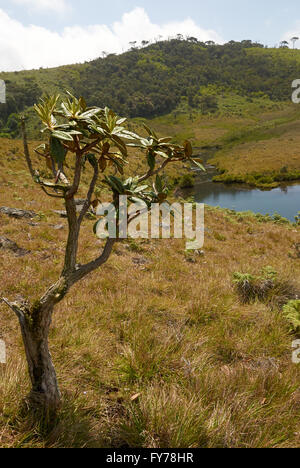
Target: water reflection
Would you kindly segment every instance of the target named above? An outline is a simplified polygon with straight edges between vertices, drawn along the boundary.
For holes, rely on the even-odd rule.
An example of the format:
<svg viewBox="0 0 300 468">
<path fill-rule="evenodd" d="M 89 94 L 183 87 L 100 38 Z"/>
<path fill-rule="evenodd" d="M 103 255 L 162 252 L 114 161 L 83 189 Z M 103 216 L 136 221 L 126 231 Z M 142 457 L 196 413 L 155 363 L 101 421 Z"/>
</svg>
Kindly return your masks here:
<svg viewBox="0 0 300 468">
<path fill-rule="evenodd" d="M 218 206 L 231 209 L 238 211 L 251 211 L 264 214 L 273 214 L 276 212 L 294 222 L 294 217 L 300 210 L 300 185 L 283 186 L 270 191 L 266 191 L 248 188 L 240 185 L 230 185 L 215 183 L 210 181 L 202 182 L 200 180 L 192 190 L 187 191 L 187 195 L 194 195 L 195 201 L 214 206 Z"/>
</svg>

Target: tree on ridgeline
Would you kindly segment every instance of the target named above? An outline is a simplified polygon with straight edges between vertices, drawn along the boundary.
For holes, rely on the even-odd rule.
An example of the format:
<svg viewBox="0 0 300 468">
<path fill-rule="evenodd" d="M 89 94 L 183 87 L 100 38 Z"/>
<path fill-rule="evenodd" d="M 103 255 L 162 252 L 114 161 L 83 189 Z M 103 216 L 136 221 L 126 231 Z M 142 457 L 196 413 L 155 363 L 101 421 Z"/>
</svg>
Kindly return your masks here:
<svg viewBox="0 0 300 468">
<path fill-rule="evenodd" d="M 288 41 L 284 40 L 285 41 L 281 41 L 280 44 L 280 48 L 288 48 L 289 44 Z"/>
<path fill-rule="evenodd" d="M 295 49 L 295 45 L 298 40 L 299 42 L 299 37 L 295 36 L 291 38 L 291 41 L 293 45 L 293 49 Z"/>
</svg>

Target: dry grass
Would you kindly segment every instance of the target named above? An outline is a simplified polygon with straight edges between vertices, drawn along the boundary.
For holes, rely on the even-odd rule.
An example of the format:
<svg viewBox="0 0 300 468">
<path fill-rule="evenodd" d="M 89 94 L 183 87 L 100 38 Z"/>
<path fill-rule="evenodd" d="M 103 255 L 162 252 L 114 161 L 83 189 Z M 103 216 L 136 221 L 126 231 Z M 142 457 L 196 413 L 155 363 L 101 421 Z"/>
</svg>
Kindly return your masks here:
<svg viewBox="0 0 300 468">
<path fill-rule="evenodd" d="M 239 116 L 234 115 L 204 116 L 195 114 L 192 121 L 187 114 L 179 114 L 175 120 L 173 115 L 164 116 L 152 120 L 148 123 L 158 132 L 162 134 L 171 134 L 178 142 L 189 138 L 195 147 L 202 147 L 219 148 L 209 162 L 215 165 L 224 173 L 216 179 L 223 182 L 245 182 L 253 185 L 269 187 L 276 186 L 282 180 L 298 180 L 300 172 L 300 154 L 298 149 L 300 142 L 300 121 L 299 106 L 286 103 L 280 103 L 271 110 L 259 109 L 254 113 L 243 113 Z"/>
<path fill-rule="evenodd" d="M 274 136 L 270 139 L 268 138 L 261 141 L 257 141 L 245 142 L 237 145 L 233 148 L 226 150 L 216 157 L 213 162 L 217 163 L 224 169 L 232 174 L 239 175 L 254 173 L 267 173 L 271 171 L 279 171 L 285 167 L 290 171 L 299 170 L 300 166 L 300 153 L 298 149 L 300 142 L 300 120 L 292 123 L 280 126 L 280 134 Z"/>
<path fill-rule="evenodd" d="M 216 165 L 221 171 L 225 172 L 224 176 L 220 176 L 218 179 L 226 181 L 242 181 L 256 185 L 267 185 L 273 183 L 274 187 L 281 180 L 286 180 L 299 179 L 300 167 L 300 155 L 297 149 L 300 143 L 299 132 L 300 128 L 299 111 L 299 107 L 295 105 L 283 106 L 282 111 L 261 114 L 257 117 L 256 121 L 246 127 L 240 126 L 236 126 L 225 138 L 222 150 L 217 152 L 214 157 L 210 162 Z M 256 176 L 261 176 L 263 180 L 258 180 Z"/>
<path fill-rule="evenodd" d="M 220 210 L 206 209 L 205 256 L 195 256 L 195 264 L 187 261 L 184 242 L 179 240 L 126 242 L 117 246 L 108 264 L 73 289 L 72 293 L 57 307 L 51 332 L 51 349 L 57 370 L 64 401 L 59 419 L 50 434 L 37 427 L 33 429 L 20 417 L 19 404 L 29 387 L 20 334 L 16 319 L 4 305 L 0 303 L 0 337 L 7 343 L 8 363 L 0 368 L 0 446 L 9 447 L 298 447 L 300 442 L 300 399 L 299 386 L 300 368 L 291 362 L 293 336 L 280 309 L 258 302 L 242 305 L 232 283 L 233 272 L 258 274 L 262 268 L 271 265 L 282 281 L 293 282 L 300 276 L 300 262 L 290 254 L 299 238 L 299 228 L 268 223 L 260 224 L 252 217 L 241 219 Z M 21 157 L 19 143 L 2 141 L 1 152 L 0 205 L 34 210 L 42 215 L 35 226 L 24 220 L 14 220 L 0 214 L 0 233 L 32 253 L 20 259 L 5 251 L 0 251 L 1 295 L 13 298 L 18 294 L 34 299 L 59 276 L 67 231 L 65 220 L 58 219 L 51 209 L 61 209 L 60 203 L 49 199 L 36 187 L 32 186 Z M 82 260 L 93 257 L 101 246 L 92 233 L 92 223 L 85 220 L 80 248 Z M 136 257 L 146 259 L 147 263 L 140 265 L 134 263 Z M 55 231 L 51 225 L 64 224 L 64 229 Z M 11 153 L 10 144 L 17 148 L 15 154 Z"/>
<path fill-rule="evenodd" d="M 165 135 L 174 135 L 176 140 L 179 142 L 185 139 L 188 139 L 192 141 L 193 145 L 198 146 L 214 145 L 221 142 L 223 138 L 230 134 L 233 128 L 243 128 L 253 124 L 253 120 L 247 118 L 225 117 L 219 117 L 195 115 L 192 120 L 186 114 L 177 116 L 176 121 L 173 115 L 169 115 L 153 119 L 148 122 L 155 131 Z"/>
</svg>

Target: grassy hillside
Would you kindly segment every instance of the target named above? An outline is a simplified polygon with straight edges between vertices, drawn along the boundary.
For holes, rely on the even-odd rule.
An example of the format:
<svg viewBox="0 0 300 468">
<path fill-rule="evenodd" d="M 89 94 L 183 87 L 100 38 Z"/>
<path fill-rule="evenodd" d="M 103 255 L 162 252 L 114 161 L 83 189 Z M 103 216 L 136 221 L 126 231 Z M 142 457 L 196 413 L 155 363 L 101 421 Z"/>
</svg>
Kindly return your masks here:
<svg viewBox="0 0 300 468">
<path fill-rule="evenodd" d="M 261 187 L 274 187 L 284 180 L 298 180 L 300 176 L 300 158 L 298 148 L 298 136 L 300 111 L 296 105 L 289 104 L 292 81 L 300 76 L 300 54 L 299 50 L 279 49 L 267 49 L 247 41 L 239 43 L 231 42 L 222 46 L 210 46 L 191 39 L 187 41 L 175 40 L 157 43 L 142 49 L 135 49 L 119 56 L 113 55 L 87 63 L 50 69 L 44 69 L 12 73 L 0 73 L 0 79 L 5 79 L 7 86 L 7 105 L 0 105 L 0 136 L 19 137 L 18 113 L 25 111 L 28 116 L 28 130 L 30 138 L 40 138 L 38 120 L 31 106 L 45 93 L 63 92 L 67 89 L 76 94 L 83 94 L 89 103 L 101 106 L 108 105 L 120 114 L 133 118 L 138 126 L 141 119 L 148 119 L 153 127 L 163 134 L 169 133 L 177 142 L 190 138 L 195 146 L 218 146 L 219 150 L 212 161 L 222 172 L 215 180 L 229 183 L 238 181 Z"/>
<path fill-rule="evenodd" d="M 16 131 L 14 127 L 14 114 L 28 108 L 45 92 L 63 91 L 67 88 L 77 94 L 84 95 L 89 103 L 100 106 L 107 105 L 120 113 L 130 117 L 143 117 L 147 118 L 167 114 L 176 110 L 186 100 L 190 110 L 199 114 L 232 114 L 231 103 L 244 98 L 243 111 L 253 110 L 258 99 L 263 100 L 260 104 L 264 109 L 272 106 L 272 102 L 286 101 L 290 99 L 292 81 L 300 76 L 300 54 L 299 50 L 264 49 L 263 46 L 246 41 L 211 46 L 190 38 L 190 41 L 176 40 L 160 42 L 141 49 L 135 49 L 120 55 L 113 55 L 87 63 L 44 70 L 44 69 L 11 73 L 0 73 L 0 78 L 7 82 L 7 104 L 0 107 L 1 130 L 14 135 Z"/>
<path fill-rule="evenodd" d="M 153 127 L 163 134 L 169 134 L 179 141 L 190 138 L 195 146 L 218 146 L 219 150 L 212 161 L 222 172 L 215 180 L 227 182 L 246 182 L 251 185 L 268 188 L 276 186 L 282 181 L 300 180 L 300 158 L 298 148 L 298 137 L 300 110 L 290 102 L 292 80 L 300 77 L 300 51 L 287 49 L 267 49 L 250 41 L 231 42 L 222 46 L 202 44 L 191 37 L 189 41 L 177 40 L 160 42 L 141 49 L 135 49 L 119 56 L 113 55 L 87 63 L 55 68 L 9 73 L 0 73 L 0 79 L 5 79 L 7 86 L 7 105 L 0 105 L 0 135 L 7 137 L 19 137 L 18 113 L 24 111 L 28 116 L 28 130 L 30 138 L 40 138 L 38 120 L 31 106 L 45 93 L 63 92 L 67 89 L 78 95 L 84 95 L 88 103 L 101 106 L 108 105 L 121 115 L 130 116 L 138 126 L 141 120 L 148 119 Z"/>
<path fill-rule="evenodd" d="M 292 118 L 279 116 L 279 119 L 272 119 L 255 126 L 249 129 L 245 133 L 243 130 L 228 137 L 229 144 L 219 151 L 211 161 L 214 164 L 220 169 L 223 174 L 215 178 L 216 181 L 223 181 L 227 183 L 236 182 L 245 182 L 251 185 L 259 186 L 268 188 L 277 186 L 283 181 L 291 181 L 300 179 L 300 158 L 299 143 L 300 121 L 298 120 L 299 112 L 292 114 Z"/>
<path fill-rule="evenodd" d="M 45 435 L 42 428 L 30 429 L 19 413 L 19 399 L 27 393 L 29 386 L 19 328 L 12 313 L 0 303 L 0 337 L 7 343 L 8 361 L 6 366 L 0 365 L 0 447 L 242 447 L 300 447 L 300 396 L 299 389 L 300 367 L 291 362 L 291 345 L 296 336 L 282 310 L 283 303 L 299 289 L 300 265 L 294 245 L 299 239 L 299 227 L 267 221 L 262 217 L 213 209 L 206 209 L 206 239 L 202 255 L 186 253 L 184 241 L 129 241 L 116 246 L 113 256 L 106 266 L 81 283 L 57 309 L 51 331 L 51 350 L 58 374 L 64 402 L 57 425 L 50 434 Z M 19 141 L 0 140 L 0 191 L 1 205 L 33 210 L 40 215 L 34 222 L 12 219 L 0 213 L 0 235 L 11 239 L 31 253 L 22 258 L 0 249 L 1 295 L 13 298 L 18 294 L 35 298 L 56 279 L 62 266 L 62 258 L 67 231 L 66 222 L 53 213 L 52 209 L 62 209 L 61 202 L 46 197 L 31 181 L 26 169 Z M 261 270 L 269 265 L 268 274 L 278 273 L 274 286 L 265 297 L 242 301 L 233 283 L 233 274 L 237 272 L 261 275 Z M 92 232 L 93 222 L 86 220 L 80 249 L 82 261 L 94 256 L 100 247 Z"/>
<path fill-rule="evenodd" d="M 171 134 L 177 142 L 187 138 L 191 140 L 194 146 L 200 148 L 210 148 L 215 154 L 209 162 L 217 166 L 221 174 L 214 179 L 217 181 L 228 183 L 240 182 L 263 188 L 271 188 L 277 186 L 284 181 L 300 180 L 300 152 L 299 148 L 300 120 L 300 107 L 294 104 L 273 103 L 271 108 L 258 109 L 259 104 L 252 103 L 254 107 L 243 111 L 243 99 L 231 99 L 231 105 L 232 115 L 204 116 L 190 115 L 186 110 L 179 113 L 152 119 L 148 122 L 154 129 L 162 134 Z"/>
</svg>

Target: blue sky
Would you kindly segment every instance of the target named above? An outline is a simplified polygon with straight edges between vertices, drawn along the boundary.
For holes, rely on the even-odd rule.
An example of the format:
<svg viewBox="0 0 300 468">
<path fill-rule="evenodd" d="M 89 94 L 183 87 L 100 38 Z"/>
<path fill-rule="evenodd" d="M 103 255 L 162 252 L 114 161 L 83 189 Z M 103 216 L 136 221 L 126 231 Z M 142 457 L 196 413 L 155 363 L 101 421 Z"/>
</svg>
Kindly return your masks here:
<svg viewBox="0 0 300 468">
<path fill-rule="evenodd" d="M 0 70 L 9 70 L 27 68 L 35 68 L 39 66 L 52 66 L 95 58 L 103 51 L 119 53 L 128 48 L 128 43 L 136 38 L 138 40 L 172 36 L 178 33 L 195 35 L 204 41 L 210 39 L 220 42 L 247 39 L 259 41 L 272 47 L 283 39 L 288 39 L 294 35 L 300 36 L 300 17 L 299 0 L 288 0 L 284 2 L 277 0 L 255 0 L 249 1 L 239 0 L 216 0 L 212 1 L 196 0 L 105 0 L 0 0 Z"/>
</svg>

